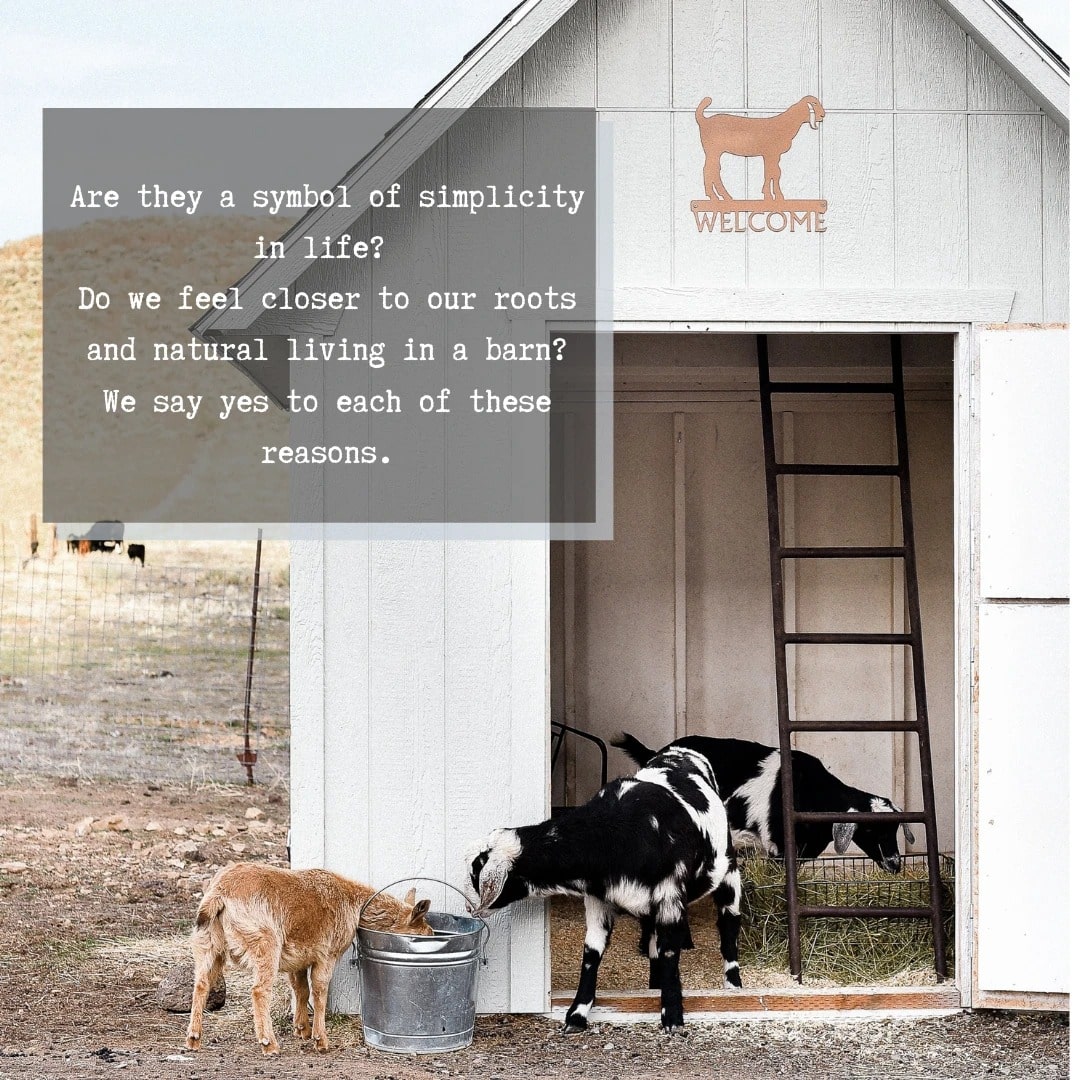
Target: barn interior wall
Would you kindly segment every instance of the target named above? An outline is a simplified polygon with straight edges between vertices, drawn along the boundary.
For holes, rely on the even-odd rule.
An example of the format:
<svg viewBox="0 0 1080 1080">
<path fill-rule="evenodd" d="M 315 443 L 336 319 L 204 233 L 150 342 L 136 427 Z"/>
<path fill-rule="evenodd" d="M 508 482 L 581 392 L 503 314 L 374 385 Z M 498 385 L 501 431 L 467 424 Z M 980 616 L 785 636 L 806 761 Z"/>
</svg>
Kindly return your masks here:
<svg viewBox="0 0 1080 1080">
<path fill-rule="evenodd" d="M 655 747 L 683 734 L 710 734 L 776 744 L 776 710 L 763 455 L 751 336 L 622 335 L 616 339 L 615 534 L 613 541 L 552 545 L 552 701 L 555 714 L 606 739 L 625 728 Z M 912 482 L 940 841 L 944 850 L 953 849 L 954 731 L 953 530 L 951 338 L 926 336 L 906 339 Z M 792 651 L 791 700 L 797 719 L 913 719 L 910 662 L 900 646 L 802 646 Z M 788 580 L 789 629 L 894 632 L 903 630 L 904 604 L 901 564 L 883 560 L 794 562 Z M 883 545 L 900 542 L 899 508 L 893 479 L 797 477 L 784 480 L 782 527 L 789 543 Z M 785 460 L 883 463 L 895 460 L 891 402 L 870 396 L 851 399 L 787 399 L 777 418 L 778 451 Z M 917 810 L 922 805 L 917 755 L 913 740 L 892 734 L 800 733 L 795 745 L 817 754 L 843 779 Z M 792 378 L 868 377 L 851 365 L 887 363 L 888 338 L 883 336 L 771 335 L 774 368 Z M 552 802 L 584 802 L 599 786 L 598 754 L 573 740 L 557 763 Z M 628 760 L 616 751 L 611 758 L 613 774 L 631 771 Z"/>
</svg>

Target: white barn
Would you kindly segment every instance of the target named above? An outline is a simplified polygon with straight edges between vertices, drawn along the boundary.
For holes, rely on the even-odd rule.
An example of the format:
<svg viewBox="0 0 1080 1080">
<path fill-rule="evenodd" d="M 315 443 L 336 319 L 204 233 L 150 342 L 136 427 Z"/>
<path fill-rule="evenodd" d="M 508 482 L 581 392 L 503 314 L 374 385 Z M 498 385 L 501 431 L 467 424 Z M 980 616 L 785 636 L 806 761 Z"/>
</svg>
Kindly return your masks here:
<svg viewBox="0 0 1080 1080">
<path fill-rule="evenodd" d="M 495 826 L 542 820 L 554 801 L 582 801 L 598 780 L 588 749 L 569 747 L 552 778 L 549 721 L 563 718 L 605 738 L 624 727 L 656 745 L 684 733 L 735 735 L 776 744 L 776 707 L 755 335 L 767 333 L 773 366 L 788 377 L 847 378 L 888 362 L 889 334 L 902 334 L 940 842 L 957 859 L 956 981 L 927 990 L 918 1005 L 1067 1009 L 1068 868 L 1059 831 L 1031 826 L 1059 819 L 1067 800 L 1067 469 L 1068 79 L 1065 65 L 997 0 L 524 0 L 420 105 L 587 106 L 612 125 L 614 140 L 615 539 L 612 543 L 460 540 L 307 540 L 292 546 L 292 851 L 295 864 L 323 866 L 382 884 L 413 872 L 460 881 L 465 844 Z M 813 209 L 809 227 L 744 210 L 704 223 L 688 204 L 702 198 L 702 148 L 694 112 L 772 116 L 810 94 L 825 107 L 819 127 L 805 126 L 782 159 L 785 193 Z M 911 706 L 902 650 L 858 650 L 837 670 L 823 654 L 792 666 L 792 700 L 802 716 L 908 716 Z M 897 568 L 864 563 L 837 579 L 832 567 L 800 567 L 788 602 L 795 626 L 902 631 L 904 594 Z M 543 1013 L 553 1006 L 546 908 L 532 903 L 498 916 L 480 1008 Z M 895 544 L 893 496 L 864 483 L 840 490 L 806 483 L 784 495 L 784 530 L 799 543 Z M 860 397 L 779 406 L 778 446 L 803 460 L 830 460 L 843 436 L 868 463 L 891 451 L 891 408 Z M 887 733 L 857 744 L 848 736 L 812 733 L 798 738 L 854 784 L 918 805 L 918 761 L 910 735 Z M 405 125 L 368 164 L 389 180 L 424 169 L 430 138 Z M 758 200 L 761 159 L 726 157 L 723 176 L 735 203 Z M 433 211 L 402 226 L 423 232 L 433 258 L 446 249 L 445 220 Z M 252 296 L 291 280 L 285 259 L 243 279 Z M 199 330 L 253 330 L 242 312 L 213 312 Z M 335 983 L 338 1008 L 350 1005 L 353 972 L 344 964 Z M 360 330 L 346 313 L 326 336 Z"/>
</svg>

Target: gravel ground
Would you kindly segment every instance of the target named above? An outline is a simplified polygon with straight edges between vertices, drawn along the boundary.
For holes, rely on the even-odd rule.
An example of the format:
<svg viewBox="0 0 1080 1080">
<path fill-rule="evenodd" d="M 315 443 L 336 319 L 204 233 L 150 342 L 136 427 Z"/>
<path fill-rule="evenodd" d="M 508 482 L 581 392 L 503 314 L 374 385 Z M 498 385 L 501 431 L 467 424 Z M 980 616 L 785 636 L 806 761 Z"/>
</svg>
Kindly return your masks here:
<svg viewBox="0 0 1080 1080">
<path fill-rule="evenodd" d="M 459 1076 L 511 1080 L 527 1077 L 591 1077 L 633 1080 L 664 1077 L 763 1080 L 798 1077 L 802 1080 L 970 1080 L 994 1076 L 1049 1080 L 1068 1076 L 1065 1030 L 1062 1022 L 1028 1017 L 959 1015 L 946 1018 L 835 1023 L 798 1021 L 697 1025 L 685 1037 L 660 1035 L 652 1025 L 594 1026 L 581 1036 L 562 1036 L 553 1022 L 534 1018 L 479 1018 L 473 1045 L 468 1050 L 425 1058 L 384 1054 L 354 1044 L 355 1031 L 345 1032 L 349 1045 L 342 1046 L 342 1021 L 330 1027 L 331 1051 L 324 1056 L 287 1044 L 279 1059 L 263 1059 L 252 1046 L 228 1046 L 212 1039 L 197 1056 L 138 1038 L 51 1040 L 47 1049 L 36 1042 L 0 1050 L 0 1077 L 81 1078 L 115 1076 L 121 1068 L 126 1076 L 233 1080 L 240 1077 L 352 1077 L 380 1080 Z"/>
</svg>

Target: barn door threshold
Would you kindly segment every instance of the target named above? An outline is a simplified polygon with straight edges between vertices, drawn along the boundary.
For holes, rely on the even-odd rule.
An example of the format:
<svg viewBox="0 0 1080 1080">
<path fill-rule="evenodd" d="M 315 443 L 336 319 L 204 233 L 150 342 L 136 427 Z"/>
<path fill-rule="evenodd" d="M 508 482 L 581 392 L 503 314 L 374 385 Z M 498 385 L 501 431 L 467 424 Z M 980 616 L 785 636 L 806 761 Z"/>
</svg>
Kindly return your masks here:
<svg viewBox="0 0 1080 1080">
<path fill-rule="evenodd" d="M 947 984 L 912 987 L 810 987 L 751 989 L 746 988 L 717 991 L 684 991 L 684 1006 L 688 1022 L 698 1019 L 742 1020 L 772 1017 L 817 1016 L 840 1013 L 849 1016 L 861 1014 L 945 1014 L 961 1011 L 960 993 L 956 986 Z M 659 1016 L 659 991 L 626 991 L 598 995 L 589 1020 L 609 1022 L 644 1022 Z M 552 1015 L 560 1020 L 573 1000 L 573 993 L 552 992 Z"/>
</svg>

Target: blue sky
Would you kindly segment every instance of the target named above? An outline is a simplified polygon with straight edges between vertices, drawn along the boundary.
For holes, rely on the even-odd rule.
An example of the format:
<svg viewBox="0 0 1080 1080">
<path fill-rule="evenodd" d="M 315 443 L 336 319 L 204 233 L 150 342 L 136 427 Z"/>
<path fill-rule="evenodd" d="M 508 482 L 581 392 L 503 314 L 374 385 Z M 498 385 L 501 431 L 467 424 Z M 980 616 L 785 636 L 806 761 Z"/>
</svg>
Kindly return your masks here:
<svg viewBox="0 0 1080 1080">
<path fill-rule="evenodd" d="M 399 107 L 413 104 L 513 7 L 514 0 L 362 0 L 310 0 L 299 6 L 292 0 L 204 0 L 183 4 L 153 4 L 135 0 L 63 0 L 11 0 L 4 4 L 4 30 L 0 42 L 0 173 L 5 178 L 0 210 L 0 242 L 40 232 L 41 108 L 51 107 Z M 1034 29 L 1067 57 L 1067 0 L 1009 0 Z"/>
</svg>

